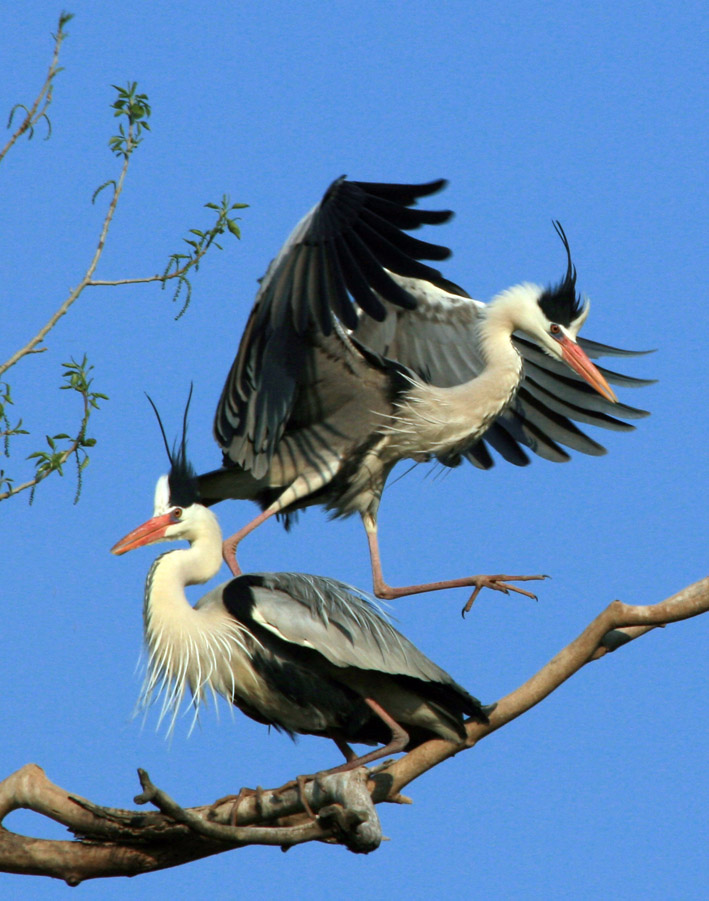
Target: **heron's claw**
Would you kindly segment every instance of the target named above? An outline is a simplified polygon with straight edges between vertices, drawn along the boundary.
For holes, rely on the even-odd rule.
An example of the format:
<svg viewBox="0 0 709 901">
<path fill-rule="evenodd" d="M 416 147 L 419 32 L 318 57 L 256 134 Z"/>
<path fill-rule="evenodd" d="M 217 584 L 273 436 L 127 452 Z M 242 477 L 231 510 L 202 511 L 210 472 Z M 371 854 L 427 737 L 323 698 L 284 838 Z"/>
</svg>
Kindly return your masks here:
<svg viewBox="0 0 709 901">
<path fill-rule="evenodd" d="M 231 826 L 236 826 L 239 806 L 246 798 L 251 796 L 255 797 L 256 808 L 260 816 L 262 813 L 262 807 L 264 791 L 261 786 L 257 786 L 256 789 L 242 787 L 236 795 L 232 794 L 222 797 L 218 799 L 210 805 L 209 812 L 213 816 L 217 808 L 228 801 L 233 801 L 233 805 L 230 814 L 229 822 Z"/>
<path fill-rule="evenodd" d="M 470 610 L 483 588 L 487 588 L 501 592 L 507 595 L 511 592 L 518 593 L 537 601 L 537 595 L 525 589 L 505 583 L 516 581 L 544 580 L 551 577 L 545 574 L 535 575 L 511 575 L 498 574 L 494 575 L 483 575 L 472 577 L 470 582 L 476 586 L 461 612 L 463 619 Z"/>
<path fill-rule="evenodd" d="M 317 820 L 317 816 L 309 804 L 305 788 L 307 783 L 311 777 L 301 775 L 296 777 L 295 781 L 298 789 L 300 800 L 307 815 L 313 820 Z"/>
</svg>

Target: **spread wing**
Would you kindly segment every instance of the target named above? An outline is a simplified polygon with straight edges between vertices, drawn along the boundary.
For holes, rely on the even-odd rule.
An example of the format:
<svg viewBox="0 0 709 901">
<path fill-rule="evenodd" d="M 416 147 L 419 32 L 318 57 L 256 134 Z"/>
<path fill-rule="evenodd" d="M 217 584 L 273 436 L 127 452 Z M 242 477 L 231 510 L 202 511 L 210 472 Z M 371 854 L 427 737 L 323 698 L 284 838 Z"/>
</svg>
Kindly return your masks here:
<svg viewBox="0 0 709 901">
<path fill-rule="evenodd" d="M 346 338 L 346 330 L 357 327 L 357 308 L 373 321 L 386 319 L 386 304 L 412 310 L 418 302 L 407 287 L 422 280 L 445 291 L 464 293 L 423 260 L 441 261 L 451 254 L 447 248 L 422 241 L 407 233 L 423 225 L 445 223 L 453 214 L 449 211 L 430 211 L 411 207 L 417 200 L 441 189 L 445 183 L 441 180 L 421 185 L 383 184 L 346 181 L 343 176 L 331 185 L 321 202 L 309 212 L 292 233 L 264 276 L 235 360 L 220 398 L 215 419 L 215 437 L 231 462 L 250 470 L 257 479 L 264 475 L 294 407 L 299 384 L 313 354 L 328 350 L 328 338 L 336 334 L 349 354 L 360 353 Z"/>
<path fill-rule="evenodd" d="M 635 427 L 626 421 L 650 415 L 645 411 L 624 404 L 608 402 L 566 366 L 546 354 L 523 336 L 515 333 L 513 340 L 524 361 L 524 377 L 514 400 L 485 433 L 484 438 L 464 450 L 462 455 L 481 468 L 489 468 L 494 464 L 487 445 L 498 451 L 504 459 L 517 465 L 526 465 L 530 461 L 522 446 L 549 460 L 560 462 L 568 460 L 569 455 L 562 445 L 587 454 L 598 455 L 605 453 L 605 448 L 585 434 L 575 423 L 582 423 L 619 431 L 632 431 Z M 380 323 L 361 315 L 353 335 L 357 340 L 374 352 L 393 359 L 416 373 L 421 379 L 440 387 L 448 387 L 466 382 L 479 374 L 485 366 L 479 341 L 485 305 L 461 293 L 452 293 L 443 287 L 403 278 L 398 280 L 417 301 L 416 309 L 398 309 L 386 303 L 386 318 Z M 580 338 L 578 342 L 591 358 L 606 356 L 637 356 L 646 352 L 628 351 Z M 609 383 L 627 387 L 651 384 L 652 380 L 634 378 L 599 367 Z M 462 457 L 458 455 L 439 458 L 447 465 L 457 465 Z"/>
</svg>

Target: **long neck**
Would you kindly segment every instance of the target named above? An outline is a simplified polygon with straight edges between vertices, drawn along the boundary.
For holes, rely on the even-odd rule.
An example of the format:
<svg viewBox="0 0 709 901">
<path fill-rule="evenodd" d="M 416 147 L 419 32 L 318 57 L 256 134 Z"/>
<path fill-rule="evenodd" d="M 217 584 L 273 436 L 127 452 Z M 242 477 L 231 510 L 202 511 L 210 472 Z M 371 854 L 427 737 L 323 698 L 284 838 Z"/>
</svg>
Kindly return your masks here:
<svg viewBox="0 0 709 901">
<path fill-rule="evenodd" d="M 188 585 L 204 583 L 216 574 L 221 564 L 221 532 L 214 516 L 204 516 L 196 535 L 191 538 L 189 547 L 174 550 L 160 556 L 154 563 L 147 577 L 144 604 L 144 617 L 146 637 L 156 621 L 172 621 L 181 618 L 188 618 L 195 613 L 186 597 L 184 589 Z"/>
<path fill-rule="evenodd" d="M 517 327 L 507 295 L 500 295 L 487 308 L 484 321 L 480 324 L 478 349 L 486 362 L 482 371 L 467 382 L 449 387 L 441 387 L 420 383 L 410 391 L 407 400 L 398 410 L 396 426 L 392 430 L 392 447 L 411 455 L 418 453 L 432 454 L 454 451 L 477 440 L 511 401 L 520 383 L 522 375 L 522 360 L 510 338 Z"/>
<path fill-rule="evenodd" d="M 149 668 L 141 696 L 141 704 L 146 707 L 163 687 L 165 692 L 160 720 L 168 713 L 173 724 L 186 689 L 191 690 L 197 706 L 206 688 L 232 697 L 234 688 L 233 654 L 246 652 L 241 636 L 242 630 L 220 602 L 220 589 L 215 589 L 203 598 L 195 609 L 185 595 L 185 586 L 204 582 L 216 574 L 221 564 L 221 534 L 215 519 L 213 529 L 209 523 L 188 548 L 171 551 L 158 558 L 150 570 L 146 583 L 144 606 L 144 629 L 149 658 Z"/>
<path fill-rule="evenodd" d="M 474 378 L 458 387 L 460 399 L 472 410 L 479 410 L 483 418 L 498 416 L 515 393 L 522 376 L 522 358 L 512 343 L 511 337 L 517 326 L 505 294 L 500 296 L 487 307 L 485 318 L 479 328 L 479 350 L 485 361 L 485 368 Z"/>
</svg>

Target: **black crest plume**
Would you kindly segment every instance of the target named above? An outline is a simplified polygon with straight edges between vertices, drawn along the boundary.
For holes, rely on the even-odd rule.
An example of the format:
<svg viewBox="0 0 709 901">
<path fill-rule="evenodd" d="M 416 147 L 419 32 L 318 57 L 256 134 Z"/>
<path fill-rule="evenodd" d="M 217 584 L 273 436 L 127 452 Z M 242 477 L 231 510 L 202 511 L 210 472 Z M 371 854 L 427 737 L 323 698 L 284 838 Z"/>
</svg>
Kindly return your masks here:
<svg viewBox="0 0 709 901">
<path fill-rule="evenodd" d="M 171 506 L 187 507 L 200 501 L 196 471 L 188 459 L 186 449 L 187 421 L 189 408 L 193 391 L 193 384 L 191 384 L 183 418 L 182 434 L 178 444 L 177 440 L 171 451 L 168 443 L 162 421 L 156 406 L 148 394 L 146 395 L 156 415 L 171 466 L 168 478 Z"/>
<path fill-rule="evenodd" d="M 540 297 L 538 302 L 546 317 L 551 321 L 568 327 L 580 314 L 584 306 L 576 293 L 576 269 L 572 262 L 569 243 L 559 220 L 553 220 L 554 228 L 561 239 L 567 254 L 567 271 L 563 280 L 555 287 L 548 287 Z"/>
</svg>

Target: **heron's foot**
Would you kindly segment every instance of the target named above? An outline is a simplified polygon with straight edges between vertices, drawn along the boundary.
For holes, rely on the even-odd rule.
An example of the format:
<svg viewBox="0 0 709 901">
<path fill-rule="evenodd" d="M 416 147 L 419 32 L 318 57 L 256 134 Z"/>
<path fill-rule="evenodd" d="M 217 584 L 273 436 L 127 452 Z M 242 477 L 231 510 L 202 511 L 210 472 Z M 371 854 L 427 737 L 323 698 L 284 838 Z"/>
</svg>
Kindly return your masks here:
<svg viewBox="0 0 709 901">
<path fill-rule="evenodd" d="M 494 575 L 480 575 L 471 577 L 470 584 L 475 585 L 474 590 L 461 612 L 463 618 L 470 610 L 477 597 L 484 587 L 508 594 L 512 592 L 521 594 L 534 600 L 538 600 L 537 595 L 525 589 L 507 583 L 515 581 L 524 581 L 543 580 L 550 577 L 544 574 L 536 575 L 513 575 L 498 574 Z"/>
<path fill-rule="evenodd" d="M 315 777 L 302 775 L 296 777 L 296 784 L 298 789 L 300 800 L 307 815 L 313 820 L 317 820 L 317 816 L 312 809 L 308 801 L 305 787 L 308 781 Z"/>
<path fill-rule="evenodd" d="M 213 814 L 216 808 L 229 801 L 233 801 L 233 805 L 231 811 L 229 821 L 231 826 L 236 826 L 239 806 L 248 797 L 255 797 L 256 801 L 256 805 L 259 816 L 263 814 L 263 798 L 264 792 L 261 786 L 257 786 L 256 789 L 242 787 L 237 795 L 231 794 L 218 799 L 210 805 L 209 811 Z"/>
<path fill-rule="evenodd" d="M 304 811 L 311 819 L 316 820 L 317 816 L 310 805 L 307 796 L 306 787 L 309 781 L 315 781 L 323 773 L 317 773 L 313 774 L 307 774 L 299 775 L 294 779 L 286 783 L 278 789 L 278 792 L 284 792 L 295 787 L 298 791 L 299 798 L 303 806 Z"/>
<path fill-rule="evenodd" d="M 314 820 L 317 818 L 308 801 L 306 789 L 307 784 L 312 781 L 316 783 L 321 777 L 348 772 L 363 765 L 360 758 L 348 748 L 352 756 L 344 763 L 316 773 L 300 775 L 281 787 L 281 791 L 294 787 L 298 790 L 300 800 L 306 813 Z M 379 772 L 393 763 L 393 759 L 386 761 L 371 772 Z"/>
<path fill-rule="evenodd" d="M 384 581 L 381 573 L 375 570 L 373 574 L 374 593 L 379 598 L 391 600 L 420 593 L 443 590 L 474 587 L 474 591 L 462 612 L 464 616 L 471 608 L 473 603 L 482 589 L 488 588 L 506 593 L 512 591 L 537 600 L 536 595 L 524 589 L 506 583 L 516 581 L 542 580 L 550 577 L 543 575 L 510 575 L 502 574 L 467 576 L 462 578 L 424 583 L 402 587 L 393 587 Z"/>
</svg>

